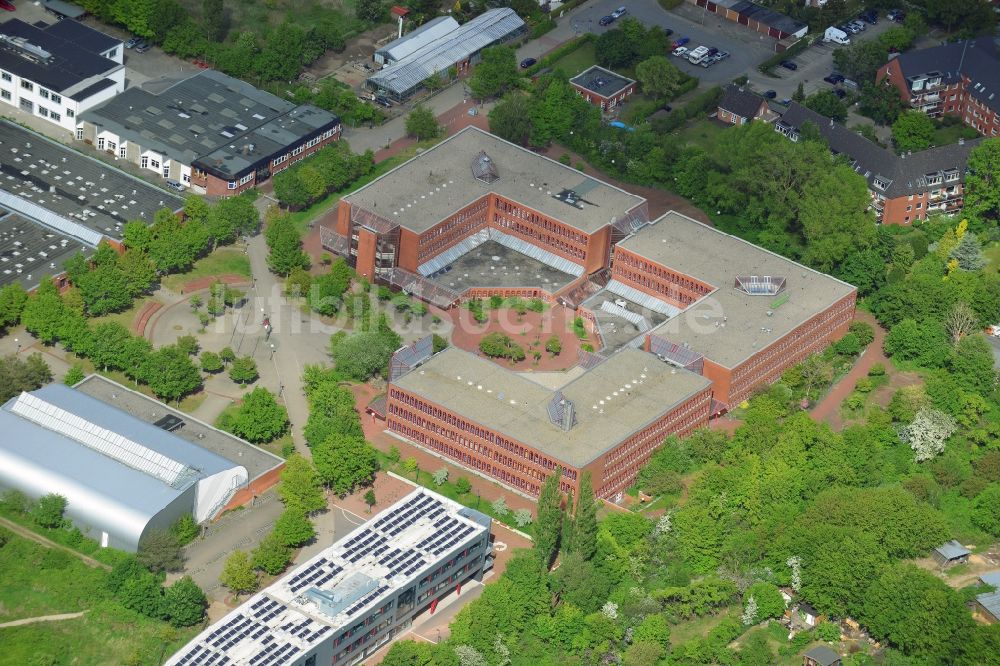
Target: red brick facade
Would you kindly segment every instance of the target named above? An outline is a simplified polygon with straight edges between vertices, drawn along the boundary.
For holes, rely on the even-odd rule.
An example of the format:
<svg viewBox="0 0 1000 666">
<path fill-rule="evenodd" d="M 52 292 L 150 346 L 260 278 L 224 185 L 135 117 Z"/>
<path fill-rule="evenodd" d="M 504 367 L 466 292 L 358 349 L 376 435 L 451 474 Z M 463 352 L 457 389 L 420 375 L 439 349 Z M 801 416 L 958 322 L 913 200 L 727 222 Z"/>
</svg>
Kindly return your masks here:
<svg viewBox="0 0 1000 666">
<path fill-rule="evenodd" d="M 961 118 L 964 124 L 975 129 L 984 136 L 993 137 L 1000 135 L 1000 114 L 973 97 L 967 91 L 974 83 L 963 74 L 960 80 L 950 84 L 943 82 L 940 75 L 936 78 L 929 78 L 926 84 L 922 85 L 920 90 L 914 91 L 903 74 L 899 57 L 882 66 L 877 75 L 877 83 L 886 80 L 898 89 L 904 101 L 912 108 L 923 111 L 933 117 L 948 115 Z"/>
<path fill-rule="evenodd" d="M 590 234 L 502 196 L 491 193 L 482 196 L 420 234 L 401 227 L 397 253 L 397 266 L 415 273 L 420 265 L 481 230 L 491 228 L 526 241 L 538 247 L 582 266 L 585 273 L 592 273 L 605 267 L 610 249 L 610 226 L 606 225 Z M 357 273 L 371 279 L 375 273 L 375 234 L 363 227 L 352 231 L 358 238 L 352 244 Z M 343 199 L 339 204 L 335 219 L 329 221 L 338 235 L 350 237 L 352 233 L 351 204 Z"/>
<path fill-rule="evenodd" d="M 571 82 L 572 87 L 589 103 L 603 110 L 608 110 L 614 108 L 623 104 L 625 100 L 635 92 L 636 84 L 633 82 L 613 96 L 607 97 L 601 95 L 593 91 Z"/>
<path fill-rule="evenodd" d="M 717 117 L 720 121 L 735 125 L 743 125 L 755 119 L 763 118 L 766 114 L 768 110 L 767 103 L 762 101 L 760 106 L 754 116 L 750 118 L 746 118 L 726 109 L 721 106 L 717 107 Z"/>
<path fill-rule="evenodd" d="M 669 434 L 685 435 L 708 422 L 711 403 L 710 389 L 706 389 L 662 415 L 654 422 L 615 446 L 585 467 L 577 467 L 543 453 L 527 444 L 505 436 L 396 386 L 390 386 L 387 401 L 387 425 L 390 430 L 434 452 L 530 496 L 537 496 L 544 481 L 556 467 L 562 466 L 564 470 L 560 486 L 563 493 L 573 492 L 578 497 L 580 477 L 584 471 L 591 471 L 596 496 L 610 498 L 632 485 L 640 469 Z"/>
<path fill-rule="evenodd" d="M 256 181 L 256 171 L 240 175 L 237 179 L 229 181 L 192 166 L 191 173 L 191 181 L 192 185 L 205 188 L 206 195 L 216 197 L 228 197 L 238 195 L 261 184 L 267 180 Z M 291 166 L 319 150 L 324 146 L 340 138 L 341 126 L 339 125 L 334 128 L 315 138 L 296 146 L 289 146 L 287 151 L 281 155 L 272 156 L 269 167 L 269 174 L 273 175 Z"/>
<path fill-rule="evenodd" d="M 881 223 L 888 224 L 909 225 L 916 221 L 927 220 L 928 214 L 937 212 L 952 213 L 960 211 L 964 203 L 964 188 L 961 181 L 934 186 L 927 192 L 893 198 L 880 198 L 877 193 L 873 193 L 873 207 Z"/>
</svg>

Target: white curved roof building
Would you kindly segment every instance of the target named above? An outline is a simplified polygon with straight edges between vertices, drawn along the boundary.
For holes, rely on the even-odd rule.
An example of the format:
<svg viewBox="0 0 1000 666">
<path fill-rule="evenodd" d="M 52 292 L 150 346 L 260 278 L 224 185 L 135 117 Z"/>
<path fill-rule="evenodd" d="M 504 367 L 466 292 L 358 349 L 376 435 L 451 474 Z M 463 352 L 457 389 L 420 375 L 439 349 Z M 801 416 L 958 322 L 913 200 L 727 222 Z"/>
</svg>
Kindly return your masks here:
<svg viewBox="0 0 1000 666">
<path fill-rule="evenodd" d="M 34 499 L 53 492 L 67 498 L 66 515 L 80 530 L 103 545 L 135 552 L 143 536 L 152 528 L 166 529 L 184 514 L 192 514 L 198 523 L 215 516 L 248 481 L 247 468 L 168 432 L 182 422 L 174 416 L 153 425 L 81 391 L 56 383 L 30 393 L 21 393 L 0 408 L 0 488 L 18 489 Z"/>
</svg>

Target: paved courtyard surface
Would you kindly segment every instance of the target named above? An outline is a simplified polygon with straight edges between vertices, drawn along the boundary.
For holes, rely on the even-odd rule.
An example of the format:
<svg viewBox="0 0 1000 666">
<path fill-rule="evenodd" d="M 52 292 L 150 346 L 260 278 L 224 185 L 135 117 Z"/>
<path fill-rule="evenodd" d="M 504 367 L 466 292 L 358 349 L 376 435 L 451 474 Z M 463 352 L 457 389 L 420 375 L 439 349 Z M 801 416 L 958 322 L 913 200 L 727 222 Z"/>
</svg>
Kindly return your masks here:
<svg viewBox="0 0 1000 666">
<path fill-rule="evenodd" d="M 516 287 L 539 287 L 553 294 L 577 278 L 573 275 L 566 273 L 492 240 L 489 240 L 450 263 L 447 267 L 430 276 L 432 281 L 460 293 L 470 288 L 477 287 L 511 288 Z"/>
</svg>

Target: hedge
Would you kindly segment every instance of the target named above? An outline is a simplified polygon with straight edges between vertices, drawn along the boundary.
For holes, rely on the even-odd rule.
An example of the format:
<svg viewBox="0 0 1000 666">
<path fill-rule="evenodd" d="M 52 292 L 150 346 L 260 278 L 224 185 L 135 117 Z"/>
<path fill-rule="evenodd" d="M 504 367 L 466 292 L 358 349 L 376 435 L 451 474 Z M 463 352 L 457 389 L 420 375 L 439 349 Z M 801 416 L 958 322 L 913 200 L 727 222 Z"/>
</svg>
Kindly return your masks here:
<svg viewBox="0 0 1000 666">
<path fill-rule="evenodd" d="M 592 33 L 587 33 L 573 39 L 569 40 L 553 50 L 543 57 L 533 66 L 525 70 L 526 75 L 532 76 L 544 68 L 549 66 L 563 57 L 577 50 L 590 41 L 596 38 Z"/>
</svg>

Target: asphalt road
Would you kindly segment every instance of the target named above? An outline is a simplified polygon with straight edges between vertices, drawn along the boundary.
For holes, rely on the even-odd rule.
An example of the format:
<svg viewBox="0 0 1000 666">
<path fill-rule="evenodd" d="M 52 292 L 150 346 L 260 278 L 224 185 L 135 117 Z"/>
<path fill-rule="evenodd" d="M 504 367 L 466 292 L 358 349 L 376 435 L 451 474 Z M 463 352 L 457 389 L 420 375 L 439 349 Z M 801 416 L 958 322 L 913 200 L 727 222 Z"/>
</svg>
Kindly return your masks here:
<svg viewBox="0 0 1000 666">
<path fill-rule="evenodd" d="M 630 16 L 647 26 L 655 25 L 673 30 L 672 41 L 685 37 L 690 39 L 689 47 L 700 45 L 712 46 L 731 53 L 729 58 L 708 68 L 693 65 L 681 58 L 672 58 L 672 62 L 684 71 L 706 82 L 727 82 L 752 69 L 773 53 L 774 40 L 754 32 L 733 22 L 723 19 L 696 7 L 684 4 L 672 11 L 666 11 L 654 0 L 634 0 L 624 3 L 620 0 L 595 0 L 576 11 L 571 18 L 571 27 L 576 34 L 589 33 L 601 34 L 615 27 L 615 22 L 608 26 L 599 25 L 600 19 L 624 4 Z"/>
</svg>

